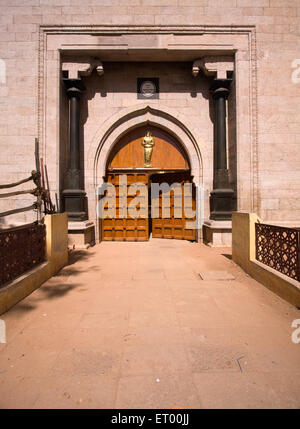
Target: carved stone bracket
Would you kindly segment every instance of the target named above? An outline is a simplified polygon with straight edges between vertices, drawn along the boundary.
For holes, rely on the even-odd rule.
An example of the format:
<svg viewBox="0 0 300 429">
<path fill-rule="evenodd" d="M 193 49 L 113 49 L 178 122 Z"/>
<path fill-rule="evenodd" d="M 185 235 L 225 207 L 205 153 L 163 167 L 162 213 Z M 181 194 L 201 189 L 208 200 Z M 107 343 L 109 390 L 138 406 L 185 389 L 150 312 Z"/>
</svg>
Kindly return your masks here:
<svg viewBox="0 0 300 429">
<path fill-rule="evenodd" d="M 93 70 L 96 69 L 98 75 L 100 76 L 104 74 L 104 70 L 102 62 L 99 59 L 90 57 L 78 57 L 77 59 L 71 58 L 65 58 L 62 63 L 62 71 L 68 71 L 68 79 L 77 79 L 83 76 L 90 76 Z"/>
<path fill-rule="evenodd" d="M 228 76 L 228 72 L 234 72 L 234 59 L 230 56 L 207 56 L 196 60 L 195 60 L 193 64 L 192 71 L 193 76 L 197 76 L 201 69 L 206 76 L 213 76 L 219 79 L 226 79 Z"/>
</svg>

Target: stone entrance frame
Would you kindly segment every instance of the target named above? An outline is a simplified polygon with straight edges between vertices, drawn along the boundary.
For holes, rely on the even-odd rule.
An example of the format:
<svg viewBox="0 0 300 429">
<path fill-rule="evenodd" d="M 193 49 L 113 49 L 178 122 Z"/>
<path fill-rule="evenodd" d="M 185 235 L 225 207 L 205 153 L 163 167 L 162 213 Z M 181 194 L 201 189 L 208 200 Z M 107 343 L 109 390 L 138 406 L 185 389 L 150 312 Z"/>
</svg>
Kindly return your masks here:
<svg viewBox="0 0 300 429">
<path fill-rule="evenodd" d="M 93 181 L 90 177 L 86 182 L 87 195 L 95 195 L 95 201 L 90 200 L 91 212 L 95 210 L 97 199 L 97 187 L 101 185 L 106 174 L 107 163 L 110 153 L 121 137 L 133 129 L 143 125 L 152 125 L 162 129 L 173 135 L 183 148 L 188 156 L 191 169 L 191 176 L 196 187 L 202 189 L 203 185 L 203 172 L 201 154 L 201 143 L 194 137 L 192 124 L 188 125 L 188 119 L 186 118 L 185 122 L 188 126 L 179 121 L 180 113 L 174 109 L 166 108 L 162 111 L 152 108 L 146 104 L 122 109 L 102 124 L 90 144 L 88 149 L 87 164 L 87 170 L 93 172 Z M 92 219 L 95 224 L 96 230 L 96 236 L 100 235 L 99 228 L 99 223 L 96 218 Z M 200 208 L 204 213 L 204 206 Z M 198 237 L 203 236 L 198 233 Z"/>
<path fill-rule="evenodd" d="M 183 59 L 192 63 L 200 58 L 206 57 L 230 55 L 234 57 L 235 92 L 236 154 L 237 210 L 258 212 L 258 176 L 257 95 L 256 35 L 254 26 L 121 26 L 99 25 L 91 26 L 40 26 L 39 51 L 38 106 L 38 135 L 40 143 L 40 152 L 47 164 L 51 191 L 60 193 L 60 99 L 61 55 L 81 58 L 86 55 L 95 56 L 105 63 L 113 58 L 119 61 L 142 58 L 144 62 L 155 57 L 156 61 L 163 60 L 167 57 L 171 61 L 179 61 Z M 201 143 L 191 125 L 179 112 L 172 109 L 156 112 L 149 102 L 145 107 L 139 104 L 128 109 L 121 109 L 117 115 L 121 118 L 128 118 L 126 123 L 113 127 L 118 121 L 117 117 L 110 123 L 102 124 L 92 141 L 86 142 L 87 153 L 85 165 L 85 184 L 89 205 L 89 221 L 96 221 L 96 199 L 95 186 L 102 180 L 109 148 L 125 130 L 143 123 L 152 123 L 170 131 L 170 124 L 177 127 L 176 136 L 186 149 L 189 155 L 195 184 L 201 184 L 208 166 L 201 163 Z M 209 192 L 205 190 L 205 198 L 207 207 Z M 208 212 L 206 206 L 205 211 L 206 217 Z"/>
</svg>

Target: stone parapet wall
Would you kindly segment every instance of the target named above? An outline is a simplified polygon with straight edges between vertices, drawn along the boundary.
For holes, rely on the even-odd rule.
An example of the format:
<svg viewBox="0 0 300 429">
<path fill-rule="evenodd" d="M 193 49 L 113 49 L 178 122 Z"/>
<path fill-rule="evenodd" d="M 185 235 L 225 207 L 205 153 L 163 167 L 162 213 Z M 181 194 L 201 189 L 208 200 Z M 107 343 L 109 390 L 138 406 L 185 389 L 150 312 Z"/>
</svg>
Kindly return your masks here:
<svg viewBox="0 0 300 429">
<path fill-rule="evenodd" d="M 232 257 L 233 261 L 242 267 L 244 271 L 280 297 L 300 309 L 300 282 L 297 281 L 266 265 L 256 260 L 255 256 L 256 252 L 255 241 L 255 223 L 260 221 L 259 217 L 254 213 L 250 213 L 234 212 L 232 219 Z"/>
<path fill-rule="evenodd" d="M 46 227 L 46 261 L 33 268 L 11 282 L 0 288 L 0 315 L 7 311 L 18 302 L 22 300 L 40 286 L 47 280 L 55 274 L 68 263 L 68 223 L 66 213 L 60 214 L 46 215 L 44 219 Z"/>
</svg>

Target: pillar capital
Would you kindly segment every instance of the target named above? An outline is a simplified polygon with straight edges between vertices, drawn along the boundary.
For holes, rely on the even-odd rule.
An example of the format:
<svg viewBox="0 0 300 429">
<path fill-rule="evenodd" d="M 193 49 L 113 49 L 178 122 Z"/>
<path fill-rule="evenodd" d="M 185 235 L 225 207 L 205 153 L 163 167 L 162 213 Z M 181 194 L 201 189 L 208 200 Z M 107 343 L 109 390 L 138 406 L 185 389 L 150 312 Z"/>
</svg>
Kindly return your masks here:
<svg viewBox="0 0 300 429">
<path fill-rule="evenodd" d="M 218 79 L 227 79 L 228 75 L 234 71 L 234 60 L 233 56 L 225 56 L 218 55 L 214 56 L 206 56 L 198 59 L 194 61 L 192 68 L 192 72 L 193 76 L 198 76 L 200 70 L 207 76 L 213 76 Z"/>
<path fill-rule="evenodd" d="M 104 70 L 102 62 L 98 58 L 86 57 L 77 57 L 75 58 L 71 57 L 67 57 L 63 59 L 62 66 L 62 71 L 67 73 L 69 79 L 78 79 L 84 76 L 90 76 L 93 70 L 96 69 L 97 74 L 100 76 L 104 74 Z"/>
<path fill-rule="evenodd" d="M 73 79 L 67 78 L 63 78 L 63 82 L 66 90 L 66 92 L 69 98 L 74 97 L 79 98 L 82 92 L 86 90 L 86 89 L 81 79 L 79 78 Z"/>
<path fill-rule="evenodd" d="M 233 79 L 221 79 L 215 78 L 210 88 L 214 100 L 221 98 L 227 99 L 229 95 L 230 91 L 230 87 L 232 80 Z"/>
</svg>

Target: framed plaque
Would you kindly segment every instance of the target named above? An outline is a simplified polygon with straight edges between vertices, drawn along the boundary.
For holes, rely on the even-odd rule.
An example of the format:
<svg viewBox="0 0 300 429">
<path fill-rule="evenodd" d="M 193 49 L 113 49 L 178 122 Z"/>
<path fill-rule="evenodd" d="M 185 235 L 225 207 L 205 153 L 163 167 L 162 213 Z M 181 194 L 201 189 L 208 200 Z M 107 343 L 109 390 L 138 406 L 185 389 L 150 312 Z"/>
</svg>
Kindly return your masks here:
<svg viewBox="0 0 300 429">
<path fill-rule="evenodd" d="M 159 97 L 159 79 L 157 78 L 138 78 L 137 81 L 137 98 L 140 99 L 158 99 Z"/>
</svg>

